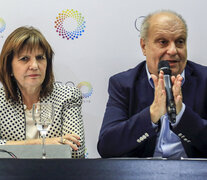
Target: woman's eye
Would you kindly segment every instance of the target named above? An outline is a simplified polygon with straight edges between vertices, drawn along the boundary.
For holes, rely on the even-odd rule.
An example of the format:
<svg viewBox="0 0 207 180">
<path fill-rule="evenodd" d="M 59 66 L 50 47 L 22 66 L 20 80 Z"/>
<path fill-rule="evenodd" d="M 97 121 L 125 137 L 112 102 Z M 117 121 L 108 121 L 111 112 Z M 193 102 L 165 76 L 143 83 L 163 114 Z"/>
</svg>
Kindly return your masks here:
<svg viewBox="0 0 207 180">
<path fill-rule="evenodd" d="M 20 60 L 25 61 L 27 61 L 29 58 L 25 56 L 25 57 L 20 58 Z"/>
<path fill-rule="evenodd" d="M 45 58 L 45 56 L 40 55 L 35 58 L 38 60 L 44 60 Z"/>
</svg>

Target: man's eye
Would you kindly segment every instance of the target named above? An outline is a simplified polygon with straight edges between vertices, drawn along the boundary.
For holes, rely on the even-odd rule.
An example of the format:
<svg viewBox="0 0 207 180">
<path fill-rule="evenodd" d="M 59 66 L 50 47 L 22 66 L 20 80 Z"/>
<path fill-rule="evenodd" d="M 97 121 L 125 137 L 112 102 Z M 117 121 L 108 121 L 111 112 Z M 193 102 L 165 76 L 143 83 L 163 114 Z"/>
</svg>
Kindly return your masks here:
<svg viewBox="0 0 207 180">
<path fill-rule="evenodd" d="M 161 40 L 159 41 L 161 45 L 166 45 L 168 42 L 165 40 Z"/>
<path fill-rule="evenodd" d="M 182 39 L 180 39 L 176 41 L 178 42 L 176 43 L 180 44 L 184 44 L 186 42 Z"/>
<path fill-rule="evenodd" d="M 179 47 L 183 46 L 184 44 L 185 46 L 185 40 L 184 39 L 180 39 L 176 41 L 176 45 Z"/>
</svg>

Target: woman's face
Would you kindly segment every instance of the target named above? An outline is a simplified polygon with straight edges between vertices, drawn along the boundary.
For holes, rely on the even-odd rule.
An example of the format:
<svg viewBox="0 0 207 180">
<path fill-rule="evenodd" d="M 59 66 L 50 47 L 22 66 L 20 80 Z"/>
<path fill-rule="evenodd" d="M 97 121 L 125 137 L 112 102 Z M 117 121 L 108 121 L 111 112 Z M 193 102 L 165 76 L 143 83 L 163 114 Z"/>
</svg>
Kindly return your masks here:
<svg viewBox="0 0 207 180">
<path fill-rule="evenodd" d="M 41 86 L 45 78 L 47 63 L 46 57 L 42 49 L 40 48 L 33 49 L 32 51 L 28 50 L 26 49 L 28 48 L 23 48 L 23 49 L 19 54 L 15 54 L 12 61 L 12 72 L 17 82 L 18 87 L 22 90 L 26 89 L 30 89 L 32 88 L 36 89 L 41 88 Z"/>
</svg>

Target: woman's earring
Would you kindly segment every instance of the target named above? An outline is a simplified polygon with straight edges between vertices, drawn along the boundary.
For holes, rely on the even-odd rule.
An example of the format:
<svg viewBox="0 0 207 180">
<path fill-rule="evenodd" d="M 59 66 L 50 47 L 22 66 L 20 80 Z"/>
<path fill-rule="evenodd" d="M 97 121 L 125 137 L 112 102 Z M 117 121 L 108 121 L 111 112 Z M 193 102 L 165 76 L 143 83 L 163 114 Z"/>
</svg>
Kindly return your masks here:
<svg viewBox="0 0 207 180">
<path fill-rule="evenodd" d="M 14 76 L 12 72 L 11 75 L 12 78 Z"/>
</svg>

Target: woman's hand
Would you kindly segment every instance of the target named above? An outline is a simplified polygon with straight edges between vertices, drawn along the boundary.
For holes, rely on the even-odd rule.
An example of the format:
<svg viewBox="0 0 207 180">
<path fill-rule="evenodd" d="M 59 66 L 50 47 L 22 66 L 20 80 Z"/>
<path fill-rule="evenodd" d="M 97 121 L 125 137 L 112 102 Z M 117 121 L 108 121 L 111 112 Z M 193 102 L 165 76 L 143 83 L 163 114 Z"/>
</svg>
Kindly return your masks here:
<svg viewBox="0 0 207 180">
<path fill-rule="evenodd" d="M 50 138 L 46 138 L 45 140 L 45 144 L 66 144 L 70 145 L 71 148 L 75 150 L 78 150 L 78 146 L 80 146 L 80 141 L 79 143 L 80 137 L 78 135 L 74 134 L 66 134 L 66 135 L 62 137 Z"/>
<path fill-rule="evenodd" d="M 79 136 L 75 134 L 68 134 L 62 137 L 60 137 L 60 141 L 58 141 L 62 144 L 66 144 L 70 145 L 72 149 L 77 150 L 78 150 L 78 146 L 80 146 L 81 145 L 79 141 L 80 140 L 80 136 Z"/>
<path fill-rule="evenodd" d="M 45 140 L 45 144 L 49 145 L 50 144 L 66 144 L 70 145 L 71 148 L 75 150 L 78 150 L 78 146 L 82 145 L 79 143 L 80 137 L 78 135 L 74 134 L 66 134 L 66 135 L 62 137 L 46 138 Z M 19 141 L 8 141 L 7 140 L 6 145 L 29 145 L 42 144 L 42 139 L 27 139 L 29 140 Z"/>
</svg>

